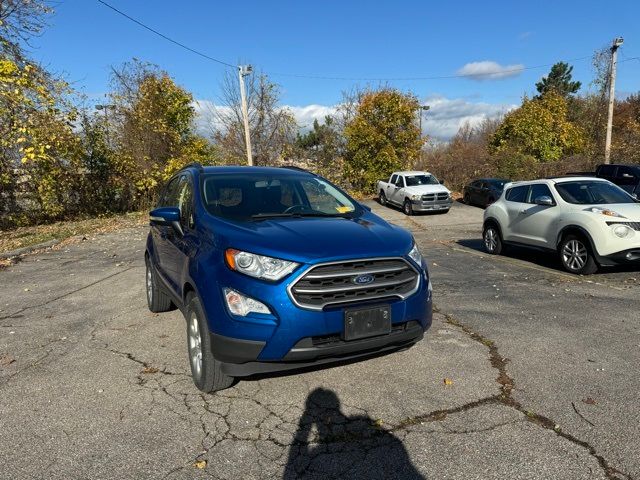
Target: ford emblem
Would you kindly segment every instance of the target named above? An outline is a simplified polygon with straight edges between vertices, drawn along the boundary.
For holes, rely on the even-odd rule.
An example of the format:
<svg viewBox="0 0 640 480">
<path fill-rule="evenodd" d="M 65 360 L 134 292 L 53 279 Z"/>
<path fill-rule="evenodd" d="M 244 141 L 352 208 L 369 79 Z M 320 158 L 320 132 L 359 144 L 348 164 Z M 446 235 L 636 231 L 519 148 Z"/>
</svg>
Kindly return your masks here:
<svg viewBox="0 0 640 480">
<path fill-rule="evenodd" d="M 375 278 L 374 275 L 368 274 L 364 274 L 353 278 L 352 282 L 358 285 L 365 285 L 373 282 Z"/>
</svg>

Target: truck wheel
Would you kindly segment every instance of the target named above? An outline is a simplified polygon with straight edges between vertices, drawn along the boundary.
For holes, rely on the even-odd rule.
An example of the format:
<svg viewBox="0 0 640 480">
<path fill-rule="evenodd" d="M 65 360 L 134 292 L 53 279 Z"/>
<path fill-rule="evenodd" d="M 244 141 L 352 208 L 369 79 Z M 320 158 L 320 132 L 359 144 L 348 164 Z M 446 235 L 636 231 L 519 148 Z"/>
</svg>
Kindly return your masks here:
<svg viewBox="0 0 640 480">
<path fill-rule="evenodd" d="M 158 283 L 157 274 L 148 256 L 145 256 L 146 272 L 145 279 L 148 308 L 151 312 L 156 313 L 164 312 L 172 310 L 173 306 L 169 296 L 166 294 Z"/>
<path fill-rule="evenodd" d="M 384 192 L 381 190 L 378 197 L 380 205 L 385 206 L 386 206 L 387 202 L 386 196 Z"/>
<path fill-rule="evenodd" d="M 502 239 L 497 227 L 492 224 L 488 224 L 484 229 L 483 234 L 483 242 L 485 250 L 490 254 L 494 255 L 498 255 L 502 252 L 503 246 Z"/>
<path fill-rule="evenodd" d="M 409 216 L 413 215 L 413 212 L 412 205 L 409 199 L 405 199 L 403 206 L 403 210 L 405 214 Z"/>
<path fill-rule="evenodd" d="M 187 332 L 188 352 L 193 381 L 199 390 L 206 392 L 212 392 L 226 389 L 233 384 L 234 378 L 223 373 L 221 363 L 214 358 L 211 347 L 211 343 L 208 326 L 200 301 L 196 295 L 191 295 L 188 299 L 185 315 L 187 322 Z"/>
<path fill-rule="evenodd" d="M 567 235 L 562 241 L 559 248 L 560 258 L 564 268 L 571 273 L 583 275 L 589 275 L 595 273 L 598 267 L 588 241 L 586 241 L 583 237 L 575 235 Z"/>
</svg>

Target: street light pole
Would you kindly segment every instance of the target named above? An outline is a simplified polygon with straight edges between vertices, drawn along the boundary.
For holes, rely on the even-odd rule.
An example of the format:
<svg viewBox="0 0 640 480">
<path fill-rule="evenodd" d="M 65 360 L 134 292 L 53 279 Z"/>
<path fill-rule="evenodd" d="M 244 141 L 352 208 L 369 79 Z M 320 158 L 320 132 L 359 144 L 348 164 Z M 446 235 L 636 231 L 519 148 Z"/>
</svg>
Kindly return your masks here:
<svg viewBox="0 0 640 480">
<path fill-rule="evenodd" d="M 610 161 L 611 140 L 612 134 L 612 126 L 615 95 L 616 63 L 617 65 L 617 50 L 623 43 L 623 37 L 619 37 L 614 40 L 611 49 L 611 60 L 610 67 L 608 109 L 608 113 L 605 146 L 605 154 L 604 163 L 609 165 Z"/>
<path fill-rule="evenodd" d="M 430 107 L 429 105 L 420 105 L 419 108 L 419 121 L 420 135 L 422 138 L 422 117 L 423 111 L 427 111 L 431 108 Z"/>
<path fill-rule="evenodd" d="M 252 65 L 239 65 L 238 70 L 241 99 L 241 105 L 243 117 L 245 138 L 245 143 L 247 155 L 247 161 L 249 166 L 253 165 L 250 134 L 249 127 L 248 109 L 247 104 L 245 89 L 244 77 L 252 73 Z"/>
</svg>

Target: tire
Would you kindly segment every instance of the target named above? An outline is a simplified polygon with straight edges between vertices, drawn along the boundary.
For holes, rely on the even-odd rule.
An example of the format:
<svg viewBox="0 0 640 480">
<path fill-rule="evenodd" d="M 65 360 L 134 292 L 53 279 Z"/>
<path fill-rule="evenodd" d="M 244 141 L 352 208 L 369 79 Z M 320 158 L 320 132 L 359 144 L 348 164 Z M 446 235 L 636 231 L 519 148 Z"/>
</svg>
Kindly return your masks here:
<svg viewBox="0 0 640 480">
<path fill-rule="evenodd" d="M 408 216 L 409 216 L 413 215 L 414 211 L 413 213 L 412 205 L 409 199 L 405 199 L 403 206 L 403 212 Z"/>
<path fill-rule="evenodd" d="M 387 201 L 385 193 L 381 190 L 378 198 L 380 205 L 385 206 L 387 205 Z"/>
<path fill-rule="evenodd" d="M 569 234 L 564 237 L 560 244 L 559 251 L 560 260 L 565 270 L 571 273 L 581 275 L 589 275 L 595 273 L 598 268 L 589 242 L 582 235 L 577 235 Z"/>
<path fill-rule="evenodd" d="M 146 271 L 145 280 L 148 307 L 151 312 L 156 313 L 169 311 L 173 309 L 173 305 L 168 295 L 164 291 L 160 285 L 157 277 L 157 273 L 148 256 L 145 256 Z"/>
<path fill-rule="evenodd" d="M 492 255 L 500 255 L 503 249 L 503 244 L 501 236 L 499 230 L 495 225 L 490 223 L 491 224 L 486 225 L 483 231 L 483 242 L 484 248 L 486 252 Z"/>
<path fill-rule="evenodd" d="M 226 389 L 233 384 L 234 378 L 222 373 L 222 364 L 214 358 L 212 351 L 208 325 L 201 303 L 196 295 L 189 295 L 185 315 L 187 327 L 187 347 L 190 366 L 194 383 L 199 390 L 208 393 Z"/>
<path fill-rule="evenodd" d="M 470 197 L 469 193 L 465 193 L 463 198 L 463 202 L 467 205 L 471 205 L 470 198 Z"/>
</svg>

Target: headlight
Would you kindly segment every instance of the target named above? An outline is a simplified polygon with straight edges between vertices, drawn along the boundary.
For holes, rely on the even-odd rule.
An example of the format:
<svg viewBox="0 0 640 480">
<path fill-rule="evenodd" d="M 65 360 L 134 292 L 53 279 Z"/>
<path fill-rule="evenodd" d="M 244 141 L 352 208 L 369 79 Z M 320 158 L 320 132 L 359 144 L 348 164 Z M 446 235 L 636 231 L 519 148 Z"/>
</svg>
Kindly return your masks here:
<svg viewBox="0 0 640 480">
<path fill-rule="evenodd" d="M 262 303 L 254 299 L 229 288 L 224 288 L 224 295 L 227 306 L 230 312 L 235 315 L 244 316 L 251 312 L 266 314 L 270 314 L 271 313 L 268 307 Z"/>
<path fill-rule="evenodd" d="M 607 209 L 605 208 L 597 207 L 593 207 L 588 210 L 594 213 L 600 213 L 603 215 L 612 217 L 623 218 L 627 218 L 622 215 L 612 210 Z"/>
<path fill-rule="evenodd" d="M 613 227 L 612 225 L 613 231 L 613 232 L 617 237 L 621 238 L 625 238 L 630 237 L 634 234 L 634 230 L 629 227 L 630 226 L 624 225 L 614 225 Z"/>
<path fill-rule="evenodd" d="M 225 250 L 225 260 L 230 269 L 234 270 L 252 277 L 268 280 L 275 281 L 279 280 L 291 273 L 298 265 L 298 263 L 232 249 Z"/>
<path fill-rule="evenodd" d="M 417 201 L 421 199 L 421 194 L 415 194 L 410 196 L 411 200 Z"/>
<path fill-rule="evenodd" d="M 423 258 L 420 251 L 419 250 L 417 244 L 416 245 L 414 241 L 414 244 L 408 255 L 412 260 L 420 266 L 422 266 L 422 260 Z"/>
</svg>

